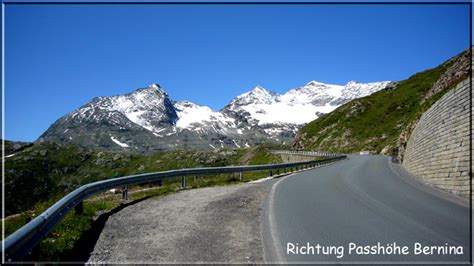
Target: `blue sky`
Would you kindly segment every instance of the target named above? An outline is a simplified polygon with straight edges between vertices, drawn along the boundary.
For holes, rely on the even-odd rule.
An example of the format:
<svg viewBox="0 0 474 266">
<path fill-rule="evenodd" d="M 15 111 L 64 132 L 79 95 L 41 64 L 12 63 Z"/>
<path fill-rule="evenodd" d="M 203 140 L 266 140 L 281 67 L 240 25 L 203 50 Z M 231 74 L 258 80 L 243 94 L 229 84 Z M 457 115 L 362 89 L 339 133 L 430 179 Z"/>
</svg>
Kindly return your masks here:
<svg viewBox="0 0 474 266">
<path fill-rule="evenodd" d="M 224 5 L 6 5 L 5 10 L 5 139 L 33 141 L 59 117 L 74 110 L 94 97 L 123 94 L 155 82 L 160 84 L 174 100 L 186 99 L 218 110 L 236 96 L 259 85 L 273 91 L 281 92 L 303 85 L 311 80 L 337 84 L 344 84 L 352 80 L 363 82 L 404 79 L 417 72 L 434 67 L 469 47 L 469 7 L 465 5 Z"/>
</svg>

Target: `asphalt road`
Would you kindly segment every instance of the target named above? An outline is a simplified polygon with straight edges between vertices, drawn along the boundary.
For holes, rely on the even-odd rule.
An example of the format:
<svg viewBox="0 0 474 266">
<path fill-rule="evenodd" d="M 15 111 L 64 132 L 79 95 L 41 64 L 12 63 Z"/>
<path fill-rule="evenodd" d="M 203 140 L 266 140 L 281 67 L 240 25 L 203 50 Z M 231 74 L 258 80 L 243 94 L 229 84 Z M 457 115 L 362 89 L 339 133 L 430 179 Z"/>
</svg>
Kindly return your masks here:
<svg viewBox="0 0 474 266">
<path fill-rule="evenodd" d="M 389 158 L 381 156 L 350 156 L 350 159 L 327 166 L 291 175 L 281 179 L 273 186 L 265 205 L 263 231 L 265 258 L 267 262 L 369 262 L 373 263 L 402 262 L 425 262 L 429 264 L 442 261 L 457 262 L 469 261 L 470 242 L 469 209 L 463 202 L 420 184 L 398 165 L 391 163 Z M 386 246 L 394 243 L 399 247 L 407 246 L 409 255 L 355 254 L 355 249 L 349 255 L 349 246 L 352 241 L 356 246 L 377 245 Z M 438 247 L 428 255 L 414 255 L 415 242 L 432 250 L 430 246 L 455 246 L 458 251 L 465 253 L 456 255 L 438 254 Z M 302 249 L 293 249 L 288 243 L 301 246 L 311 245 L 334 246 L 330 254 L 317 254 L 317 248 L 314 254 L 291 254 Z"/>
</svg>

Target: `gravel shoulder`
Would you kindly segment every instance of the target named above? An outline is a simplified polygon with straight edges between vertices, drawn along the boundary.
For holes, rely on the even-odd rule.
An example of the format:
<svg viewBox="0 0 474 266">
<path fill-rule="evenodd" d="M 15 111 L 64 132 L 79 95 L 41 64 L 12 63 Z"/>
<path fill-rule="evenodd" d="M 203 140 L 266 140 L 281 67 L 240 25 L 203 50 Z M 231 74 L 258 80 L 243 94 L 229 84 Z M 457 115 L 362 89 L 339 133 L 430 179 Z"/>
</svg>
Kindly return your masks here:
<svg viewBox="0 0 474 266">
<path fill-rule="evenodd" d="M 262 183 L 249 183 L 233 186 L 213 187 L 181 191 L 177 193 L 164 197 L 149 199 L 128 207 L 109 217 L 90 257 L 88 263 L 216 263 L 260 263 L 264 262 L 261 226 L 262 212 L 262 206 L 275 181 L 270 180 Z"/>
</svg>

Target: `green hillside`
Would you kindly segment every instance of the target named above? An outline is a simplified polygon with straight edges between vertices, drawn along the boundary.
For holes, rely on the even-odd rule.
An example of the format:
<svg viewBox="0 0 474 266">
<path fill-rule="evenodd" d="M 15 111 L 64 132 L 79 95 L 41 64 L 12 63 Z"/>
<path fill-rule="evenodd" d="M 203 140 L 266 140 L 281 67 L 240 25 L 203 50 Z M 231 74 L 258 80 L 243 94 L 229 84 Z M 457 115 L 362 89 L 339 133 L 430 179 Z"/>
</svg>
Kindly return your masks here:
<svg viewBox="0 0 474 266">
<path fill-rule="evenodd" d="M 147 155 L 128 153 L 117 153 L 81 148 L 76 146 L 45 142 L 41 143 L 29 143 L 5 141 L 5 215 L 5 235 L 8 236 L 69 192 L 82 185 L 87 183 L 110 178 L 135 174 L 184 168 L 282 163 L 281 157 L 271 153 L 270 149 L 282 148 L 262 145 L 246 149 L 202 151 L 188 150 L 161 152 Z M 34 253 L 28 259 L 35 261 L 77 261 L 78 256 L 84 253 L 82 243 L 87 240 L 87 233 L 98 220 L 99 215 L 122 208 L 127 205 L 121 199 L 120 193 L 100 193 L 85 200 L 83 214 L 77 215 L 71 211 L 40 244 Z M 237 174 L 217 174 L 188 178 L 187 185 L 188 189 L 203 187 L 236 184 L 268 176 L 266 171 L 257 171 L 244 174 L 242 182 Z M 165 179 L 161 184 L 146 184 L 131 186 L 129 196 L 130 204 L 147 198 L 167 195 L 181 189 L 181 178 Z"/>
<path fill-rule="evenodd" d="M 437 100 L 448 91 L 453 88 L 461 81 L 469 77 L 471 58 L 470 51 L 468 50 L 432 69 L 416 74 L 405 80 L 401 81 L 393 88 L 387 88 L 366 97 L 351 101 L 338 108 L 334 111 L 315 120 L 304 126 L 298 133 L 293 144 L 295 148 L 347 153 L 365 150 L 389 155 L 393 154 L 397 155 L 399 150 L 402 150 L 414 125 L 423 113 Z"/>
<path fill-rule="evenodd" d="M 268 148 L 261 146 L 246 149 L 234 150 L 199 151 L 181 151 L 159 152 L 149 155 L 126 153 L 117 153 L 80 148 L 76 146 L 51 143 L 16 143 L 6 141 L 5 176 L 5 215 L 10 215 L 28 210 L 37 209 L 35 205 L 50 205 L 69 192 L 83 184 L 110 178 L 136 174 L 184 168 L 235 165 L 241 165 L 264 164 L 281 162 L 281 158 L 270 153 Z"/>
</svg>

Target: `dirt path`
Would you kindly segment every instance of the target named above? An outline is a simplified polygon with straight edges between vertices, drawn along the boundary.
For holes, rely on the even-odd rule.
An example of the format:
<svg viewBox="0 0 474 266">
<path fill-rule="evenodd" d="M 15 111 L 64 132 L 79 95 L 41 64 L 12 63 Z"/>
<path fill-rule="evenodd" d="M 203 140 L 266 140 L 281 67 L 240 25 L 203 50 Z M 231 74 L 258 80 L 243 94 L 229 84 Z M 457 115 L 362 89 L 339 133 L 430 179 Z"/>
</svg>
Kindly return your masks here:
<svg viewBox="0 0 474 266">
<path fill-rule="evenodd" d="M 263 249 L 261 227 L 261 212 L 262 204 L 271 187 L 272 181 L 259 183 L 197 189 L 183 191 L 165 197 L 149 199 L 126 208 L 110 217 L 107 222 L 101 234 L 89 259 L 90 263 L 104 262 L 109 263 L 157 263 L 168 262 L 172 263 L 199 262 L 227 262 L 254 263 L 263 262 Z"/>
</svg>

